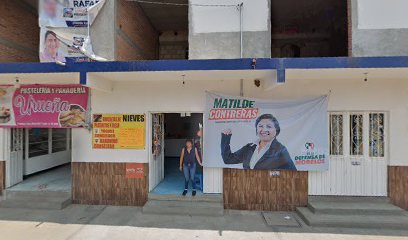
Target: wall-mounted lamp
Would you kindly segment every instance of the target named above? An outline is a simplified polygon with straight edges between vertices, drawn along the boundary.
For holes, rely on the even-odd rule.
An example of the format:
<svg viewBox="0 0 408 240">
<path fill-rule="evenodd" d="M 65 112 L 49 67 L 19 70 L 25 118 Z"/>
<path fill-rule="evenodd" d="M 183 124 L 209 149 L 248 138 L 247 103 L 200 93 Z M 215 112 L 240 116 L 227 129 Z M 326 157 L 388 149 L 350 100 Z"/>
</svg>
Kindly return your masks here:
<svg viewBox="0 0 408 240">
<path fill-rule="evenodd" d="M 261 83 L 259 79 L 255 79 L 254 81 L 254 85 L 257 87 L 260 87 Z"/>
</svg>

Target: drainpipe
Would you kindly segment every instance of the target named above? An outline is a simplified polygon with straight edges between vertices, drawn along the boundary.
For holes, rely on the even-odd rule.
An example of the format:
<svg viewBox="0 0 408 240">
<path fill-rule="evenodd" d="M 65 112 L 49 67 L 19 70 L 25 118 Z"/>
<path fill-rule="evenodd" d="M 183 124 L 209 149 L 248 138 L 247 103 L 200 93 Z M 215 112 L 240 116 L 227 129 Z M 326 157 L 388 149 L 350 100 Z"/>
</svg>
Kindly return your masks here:
<svg viewBox="0 0 408 240">
<path fill-rule="evenodd" d="M 237 6 L 239 7 L 240 19 L 240 58 L 243 58 L 243 2 L 242 2 Z"/>
<path fill-rule="evenodd" d="M 243 2 L 242 2 L 238 5 L 240 16 L 240 57 L 242 60 L 243 56 Z M 244 95 L 243 84 L 243 79 L 240 79 L 240 96 L 242 97 Z"/>
</svg>

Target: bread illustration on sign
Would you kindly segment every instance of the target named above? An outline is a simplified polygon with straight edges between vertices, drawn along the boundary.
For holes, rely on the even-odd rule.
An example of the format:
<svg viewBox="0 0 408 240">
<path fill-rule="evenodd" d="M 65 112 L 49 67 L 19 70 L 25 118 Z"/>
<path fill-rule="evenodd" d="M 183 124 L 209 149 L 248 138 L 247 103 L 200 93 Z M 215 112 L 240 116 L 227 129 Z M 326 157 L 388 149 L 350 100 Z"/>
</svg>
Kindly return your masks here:
<svg viewBox="0 0 408 240">
<path fill-rule="evenodd" d="M 10 121 L 10 109 L 3 106 L 1 107 L 0 108 L 0 123 L 6 123 Z"/>
<path fill-rule="evenodd" d="M 7 95 L 7 90 L 2 88 L 0 88 L 0 97 L 5 97 L 3 96 Z"/>
<path fill-rule="evenodd" d="M 59 118 L 59 122 L 62 127 L 77 127 L 84 126 L 85 124 L 85 112 L 83 108 L 81 106 L 77 105 L 70 105 L 70 110 L 66 111 L 60 113 Z"/>
</svg>

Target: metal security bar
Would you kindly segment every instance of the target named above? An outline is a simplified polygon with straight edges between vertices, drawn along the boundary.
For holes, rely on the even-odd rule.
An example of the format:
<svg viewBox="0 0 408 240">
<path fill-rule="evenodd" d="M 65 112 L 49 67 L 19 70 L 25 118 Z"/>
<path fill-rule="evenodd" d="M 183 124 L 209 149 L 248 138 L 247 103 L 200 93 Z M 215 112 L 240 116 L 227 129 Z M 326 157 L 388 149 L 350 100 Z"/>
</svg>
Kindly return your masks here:
<svg viewBox="0 0 408 240">
<path fill-rule="evenodd" d="M 330 155 L 343 155 L 343 115 L 339 114 L 330 114 Z"/>
<path fill-rule="evenodd" d="M 350 155 L 364 155 L 363 148 L 363 115 L 361 114 L 351 114 L 350 117 Z"/>
<path fill-rule="evenodd" d="M 369 156 L 372 157 L 384 157 L 384 147 L 385 143 L 384 128 L 384 114 L 382 113 L 370 113 L 369 116 Z"/>
</svg>

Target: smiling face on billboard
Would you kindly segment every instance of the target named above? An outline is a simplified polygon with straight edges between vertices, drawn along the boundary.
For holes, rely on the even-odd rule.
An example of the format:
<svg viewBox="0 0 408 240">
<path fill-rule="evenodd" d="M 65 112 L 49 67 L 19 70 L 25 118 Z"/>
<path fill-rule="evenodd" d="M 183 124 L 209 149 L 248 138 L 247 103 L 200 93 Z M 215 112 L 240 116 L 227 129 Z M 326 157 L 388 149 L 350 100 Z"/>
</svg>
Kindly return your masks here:
<svg viewBox="0 0 408 240">
<path fill-rule="evenodd" d="M 258 123 L 257 128 L 257 135 L 262 142 L 269 142 L 273 140 L 276 136 L 276 129 L 273 123 L 270 119 L 263 119 Z"/>
<path fill-rule="evenodd" d="M 271 114 L 264 114 L 260 116 L 259 116 L 256 121 L 255 123 L 257 136 L 261 142 L 270 142 L 274 140 L 280 132 L 280 128 L 279 123 L 275 117 Z"/>
<path fill-rule="evenodd" d="M 44 49 L 50 56 L 54 57 L 57 55 L 59 47 L 60 47 L 60 43 L 55 34 L 55 33 L 48 31 L 45 36 L 45 49 Z"/>
</svg>

